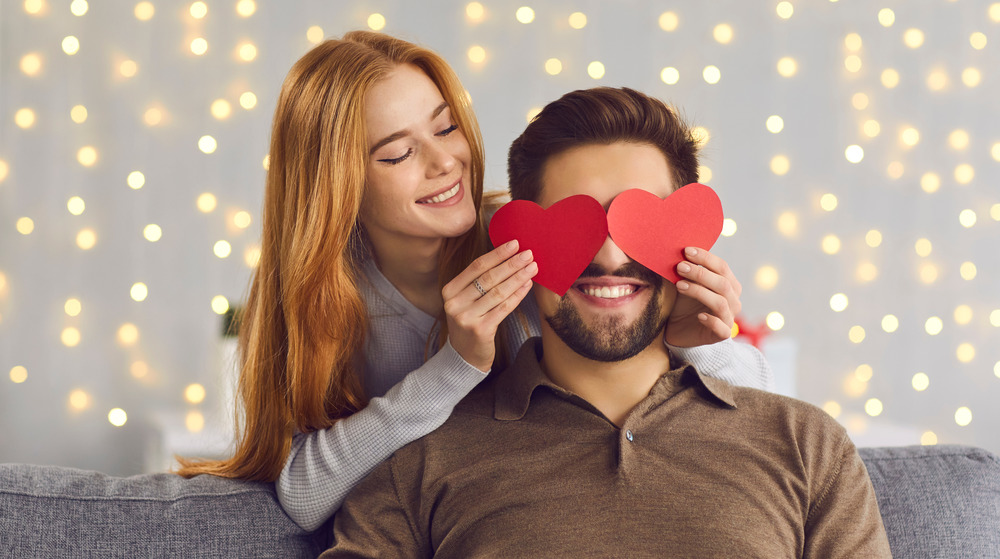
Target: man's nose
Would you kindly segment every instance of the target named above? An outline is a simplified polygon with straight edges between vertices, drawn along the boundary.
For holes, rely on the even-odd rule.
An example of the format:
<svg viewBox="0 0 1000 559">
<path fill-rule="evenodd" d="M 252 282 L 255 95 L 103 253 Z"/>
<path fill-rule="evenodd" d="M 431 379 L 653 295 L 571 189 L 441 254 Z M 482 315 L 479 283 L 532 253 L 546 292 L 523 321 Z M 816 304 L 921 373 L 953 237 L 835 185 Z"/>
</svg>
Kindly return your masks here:
<svg viewBox="0 0 1000 559">
<path fill-rule="evenodd" d="M 618 247 L 609 234 L 592 262 L 609 271 L 617 270 L 624 265 L 631 262 L 631 259 Z"/>
</svg>

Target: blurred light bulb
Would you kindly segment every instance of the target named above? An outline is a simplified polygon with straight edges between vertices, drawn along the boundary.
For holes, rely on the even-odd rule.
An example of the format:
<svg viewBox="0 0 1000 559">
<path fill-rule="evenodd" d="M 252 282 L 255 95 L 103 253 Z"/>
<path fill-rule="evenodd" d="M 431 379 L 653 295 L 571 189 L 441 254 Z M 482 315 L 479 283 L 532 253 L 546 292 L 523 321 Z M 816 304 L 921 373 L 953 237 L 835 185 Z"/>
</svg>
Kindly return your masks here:
<svg viewBox="0 0 1000 559">
<path fill-rule="evenodd" d="M 159 241 L 162 237 L 162 229 L 156 224 L 149 224 L 144 227 L 143 232 L 143 236 L 147 241 L 151 242 L 155 242 Z"/>
<path fill-rule="evenodd" d="M 733 29 L 728 23 L 720 23 L 713 28 L 713 37 L 719 44 L 728 44 L 733 38 Z"/>
<path fill-rule="evenodd" d="M 970 67 L 963 70 L 962 75 L 962 81 L 966 86 L 971 88 L 976 86 L 980 83 L 981 79 L 981 74 L 978 68 Z"/>
<path fill-rule="evenodd" d="M 718 83 L 721 79 L 721 72 L 718 67 L 712 65 L 708 65 L 703 70 L 703 78 L 707 84 L 714 84 Z"/>
<path fill-rule="evenodd" d="M 777 331 L 783 328 L 785 320 L 782 314 L 776 311 L 771 311 L 766 317 L 765 321 L 768 327 L 773 331 Z"/>
<path fill-rule="evenodd" d="M 231 244 L 224 240 L 218 240 L 213 247 L 213 253 L 219 258 L 227 258 L 231 253 Z"/>
<path fill-rule="evenodd" d="M 662 30 L 669 32 L 676 30 L 679 24 L 678 16 L 673 12 L 668 11 L 661 14 L 658 19 L 658 24 Z"/>
<path fill-rule="evenodd" d="M 119 408 L 114 408 L 108 412 L 108 421 L 113 425 L 117 427 L 121 427 L 125 425 L 127 421 L 127 414 L 123 409 Z"/>
<path fill-rule="evenodd" d="M 82 305 L 79 299 L 73 298 L 68 298 L 64 304 L 64 310 L 67 315 L 73 317 L 78 316 L 82 311 Z"/>
<path fill-rule="evenodd" d="M 191 41 L 190 45 L 190 49 L 192 53 L 198 56 L 202 56 L 207 52 L 208 48 L 208 43 L 206 39 L 200 37 Z"/>
<path fill-rule="evenodd" d="M 885 27 L 889 27 L 892 26 L 895 20 L 895 15 L 892 9 L 886 8 L 882 8 L 878 13 L 878 20 L 881 25 Z"/>
<path fill-rule="evenodd" d="M 972 420 L 972 413 L 970 408 L 964 406 L 957 409 L 955 413 L 955 422 L 960 426 L 966 426 L 970 424 Z"/>
<path fill-rule="evenodd" d="M 773 115 L 768 117 L 765 124 L 768 131 L 772 133 L 776 134 L 782 131 L 784 126 L 783 119 L 779 116 Z"/>
<path fill-rule="evenodd" d="M 924 33 L 920 29 L 910 28 L 905 31 L 903 36 L 904 44 L 908 47 L 914 49 L 918 48 L 924 44 Z"/>
<path fill-rule="evenodd" d="M 830 299 L 829 303 L 832 310 L 836 312 L 840 312 L 846 309 L 848 305 L 848 299 L 846 295 L 842 293 L 838 293 L 833 295 Z"/>
<path fill-rule="evenodd" d="M 777 64 L 777 70 L 780 75 L 784 77 L 793 77 L 797 72 L 797 62 L 792 57 L 782 57 Z"/>
<path fill-rule="evenodd" d="M 826 236 L 822 239 L 821 246 L 824 253 L 831 255 L 838 253 L 841 247 L 841 240 L 835 235 L 831 234 Z"/>
<path fill-rule="evenodd" d="M 679 79 L 679 72 L 676 68 L 672 67 L 666 67 L 661 70 L 660 76 L 661 80 L 666 84 L 671 85 L 678 83 Z"/>
<path fill-rule="evenodd" d="M 598 79 L 602 78 L 605 74 L 605 68 L 604 64 L 599 61 L 594 61 L 589 63 L 587 67 L 587 72 L 590 77 L 594 79 Z"/>
<path fill-rule="evenodd" d="M 136 282 L 138 283 L 133 284 L 130 290 L 130 296 L 134 301 L 138 302 L 142 302 L 147 298 L 148 294 L 148 290 L 147 285 L 141 282 Z"/>
<path fill-rule="evenodd" d="M 857 93 L 852 96 L 852 105 L 855 109 L 859 110 L 863 110 L 868 107 L 869 103 L 869 99 L 867 95 L 863 93 Z"/>
<path fill-rule="evenodd" d="M 862 147 L 858 145 L 854 144 L 849 146 L 845 150 L 845 157 L 849 162 L 854 163 L 858 163 L 863 160 L 864 156 L 864 152 Z"/>
<path fill-rule="evenodd" d="M 779 176 L 787 174 L 790 169 L 790 161 L 785 155 L 776 155 L 771 159 L 770 166 L 772 173 Z"/>
<path fill-rule="evenodd" d="M 249 17 L 255 13 L 256 9 L 256 4 L 254 0 L 238 0 L 236 7 L 237 14 L 245 18 Z"/>
<path fill-rule="evenodd" d="M 468 49 L 467 54 L 469 60 L 475 64 L 479 64 L 485 61 L 486 57 L 486 52 L 483 47 L 478 45 L 474 45 Z"/>
<path fill-rule="evenodd" d="M 206 396 L 206 392 L 204 386 L 198 383 L 194 383 L 189 385 L 185 388 L 184 397 L 187 402 L 193 404 L 197 404 L 202 402 Z"/>
<path fill-rule="evenodd" d="M 146 1 L 137 3 L 134 9 L 134 16 L 141 21 L 149 21 L 155 15 L 155 8 L 152 2 Z"/>
<path fill-rule="evenodd" d="M 881 83 L 888 89 L 894 88 L 899 84 L 900 78 L 898 71 L 892 68 L 884 69 L 880 76 Z"/>
<path fill-rule="evenodd" d="M 198 139 L 198 146 L 199 150 L 206 154 L 211 154 L 215 152 L 217 148 L 217 142 L 211 135 L 205 135 Z"/>
<path fill-rule="evenodd" d="M 515 18 L 521 23 L 526 24 L 530 23 L 534 20 L 535 16 L 534 10 L 531 8 L 526 6 L 522 6 L 517 9 L 515 13 Z"/>
<path fill-rule="evenodd" d="M 62 40 L 61 47 L 64 52 L 68 55 L 72 56 L 78 53 L 80 46 L 78 38 L 71 35 L 66 37 Z"/>
<path fill-rule="evenodd" d="M 83 199 L 78 196 L 74 196 L 69 199 L 67 203 L 67 208 L 70 213 L 77 216 L 82 214 L 85 210 L 86 205 Z"/>
<path fill-rule="evenodd" d="M 321 27 L 317 25 L 313 25 L 307 29 L 306 36 L 308 41 L 313 44 L 321 43 L 325 35 L 324 31 Z"/>
</svg>

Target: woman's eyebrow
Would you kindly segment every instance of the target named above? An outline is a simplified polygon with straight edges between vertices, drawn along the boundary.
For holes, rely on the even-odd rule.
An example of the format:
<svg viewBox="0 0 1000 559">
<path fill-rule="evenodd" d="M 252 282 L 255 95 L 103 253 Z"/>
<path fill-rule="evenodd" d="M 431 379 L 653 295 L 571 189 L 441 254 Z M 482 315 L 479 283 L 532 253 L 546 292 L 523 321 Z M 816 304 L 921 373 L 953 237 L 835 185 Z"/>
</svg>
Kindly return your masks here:
<svg viewBox="0 0 1000 559">
<path fill-rule="evenodd" d="M 381 147 L 406 136 L 410 134 L 410 132 L 407 128 L 393 133 L 385 137 L 374 144 L 370 150 L 369 154 L 371 155 Z M 433 110 L 429 119 L 432 120 L 438 116 L 449 106 L 447 101 L 444 101 Z"/>
</svg>

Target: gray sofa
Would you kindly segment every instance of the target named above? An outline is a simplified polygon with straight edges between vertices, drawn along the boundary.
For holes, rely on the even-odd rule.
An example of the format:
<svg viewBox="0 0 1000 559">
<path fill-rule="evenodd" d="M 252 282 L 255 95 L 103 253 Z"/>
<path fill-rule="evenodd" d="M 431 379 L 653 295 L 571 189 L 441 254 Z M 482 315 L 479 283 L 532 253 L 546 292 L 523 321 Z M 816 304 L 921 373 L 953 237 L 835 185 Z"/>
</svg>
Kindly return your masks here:
<svg viewBox="0 0 1000 559">
<path fill-rule="evenodd" d="M 272 484 L 243 482 L 203 476 L 188 480 L 169 474 L 152 474 L 123 478 L 59 467 L 3 463 L 0 467 L 0 558 L 100 557 L 105 558 L 176 557 L 315 557 L 329 545 L 329 525 L 311 534 L 302 531 L 284 514 L 276 500 Z M 895 558 L 1000 558 L 1000 457 L 972 446 L 946 446 L 865 448 L 860 450 L 874 485 Z"/>
</svg>

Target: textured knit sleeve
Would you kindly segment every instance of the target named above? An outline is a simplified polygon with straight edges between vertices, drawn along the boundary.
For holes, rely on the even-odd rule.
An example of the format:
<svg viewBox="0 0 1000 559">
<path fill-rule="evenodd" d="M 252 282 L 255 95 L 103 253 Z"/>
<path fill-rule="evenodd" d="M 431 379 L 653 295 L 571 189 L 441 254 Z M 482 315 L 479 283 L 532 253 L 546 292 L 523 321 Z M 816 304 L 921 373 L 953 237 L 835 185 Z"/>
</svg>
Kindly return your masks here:
<svg viewBox="0 0 1000 559">
<path fill-rule="evenodd" d="M 318 528 L 337 511 L 348 492 L 380 463 L 401 447 L 436 429 L 449 417 L 455 405 L 487 375 L 466 362 L 447 342 L 442 349 L 418 369 L 413 371 L 381 397 L 372 398 L 367 407 L 323 430 L 294 436 L 290 454 L 276 483 L 277 496 L 286 513 L 303 529 L 311 531 Z"/>
<path fill-rule="evenodd" d="M 713 344 L 687 348 L 681 348 L 668 345 L 668 347 L 675 355 L 694 366 L 699 373 L 724 380 L 735 385 L 771 391 L 775 389 L 775 380 L 769 365 L 761 352 L 751 345 L 728 339 Z"/>
</svg>

